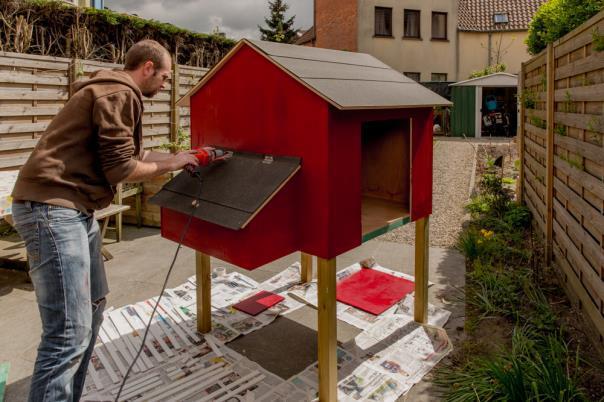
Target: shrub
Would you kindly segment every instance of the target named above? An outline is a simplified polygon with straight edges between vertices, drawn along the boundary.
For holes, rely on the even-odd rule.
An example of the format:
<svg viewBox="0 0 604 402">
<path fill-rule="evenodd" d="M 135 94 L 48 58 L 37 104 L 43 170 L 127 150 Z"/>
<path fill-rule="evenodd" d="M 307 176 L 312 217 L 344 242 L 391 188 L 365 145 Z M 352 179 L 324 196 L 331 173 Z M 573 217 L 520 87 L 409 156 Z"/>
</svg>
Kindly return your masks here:
<svg viewBox="0 0 604 402">
<path fill-rule="evenodd" d="M 526 41 L 529 53 L 536 54 L 546 48 L 547 44 L 552 43 L 584 22 L 601 10 L 604 6 L 604 0 L 549 0 L 540 7 L 534 17 L 529 26 L 529 32 Z"/>
<path fill-rule="evenodd" d="M 513 228 L 517 229 L 526 228 L 530 224 L 531 218 L 531 213 L 529 209 L 525 206 L 514 203 L 510 203 L 510 207 L 508 211 L 507 210 L 503 216 L 503 221 L 510 225 Z"/>
</svg>

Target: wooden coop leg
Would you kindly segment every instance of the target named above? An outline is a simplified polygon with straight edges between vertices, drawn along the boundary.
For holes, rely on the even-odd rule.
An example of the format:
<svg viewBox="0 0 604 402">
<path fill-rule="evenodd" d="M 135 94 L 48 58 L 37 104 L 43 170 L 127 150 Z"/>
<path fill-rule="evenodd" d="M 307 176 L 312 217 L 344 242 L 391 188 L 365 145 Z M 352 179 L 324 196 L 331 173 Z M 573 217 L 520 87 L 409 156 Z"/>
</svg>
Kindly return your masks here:
<svg viewBox="0 0 604 402">
<path fill-rule="evenodd" d="M 197 286 L 196 290 L 197 304 L 197 330 L 201 333 L 209 333 L 211 330 L 211 271 L 210 256 L 200 252 L 196 252 L 196 276 Z"/>
<path fill-rule="evenodd" d="M 301 281 L 305 283 L 312 281 L 313 275 L 312 255 L 305 253 L 301 252 Z"/>
<path fill-rule="evenodd" d="M 414 318 L 416 322 L 422 323 L 426 323 L 428 318 L 428 287 L 429 265 L 429 216 L 416 221 L 415 261 L 415 289 L 414 312 Z"/>
<path fill-rule="evenodd" d="M 319 381 L 319 402 L 335 402 L 337 399 L 337 331 L 336 300 L 336 258 L 327 260 L 321 258 L 317 258 L 318 291 L 318 359 Z"/>
</svg>

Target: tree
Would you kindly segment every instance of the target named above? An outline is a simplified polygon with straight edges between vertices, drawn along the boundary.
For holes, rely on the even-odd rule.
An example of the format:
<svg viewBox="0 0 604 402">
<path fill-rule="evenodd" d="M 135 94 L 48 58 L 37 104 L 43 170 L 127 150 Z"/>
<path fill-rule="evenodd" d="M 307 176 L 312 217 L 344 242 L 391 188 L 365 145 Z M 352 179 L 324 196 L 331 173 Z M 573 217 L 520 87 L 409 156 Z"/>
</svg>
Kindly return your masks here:
<svg viewBox="0 0 604 402">
<path fill-rule="evenodd" d="M 604 8 L 604 0 L 549 0 L 539 8 L 529 26 L 529 32 L 526 41 L 529 53 L 533 54 L 537 54 L 547 47 L 547 44 L 552 43 L 574 29 Z"/>
<path fill-rule="evenodd" d="M 285 13 L 289 7 L 283 0 L 278 0 L 270 1 L 268 3 L 269 6 L 270 16 L 264 19 L 267 26 L 267 29 L 258 25 L 261 35 L 261 39 L 266 41 L 286 43 L 293 43 L 297 36 L 296 31 L 293 27 L 295 16 L 293 16 L 286 20 L 285 17 Z"/>
</svg>

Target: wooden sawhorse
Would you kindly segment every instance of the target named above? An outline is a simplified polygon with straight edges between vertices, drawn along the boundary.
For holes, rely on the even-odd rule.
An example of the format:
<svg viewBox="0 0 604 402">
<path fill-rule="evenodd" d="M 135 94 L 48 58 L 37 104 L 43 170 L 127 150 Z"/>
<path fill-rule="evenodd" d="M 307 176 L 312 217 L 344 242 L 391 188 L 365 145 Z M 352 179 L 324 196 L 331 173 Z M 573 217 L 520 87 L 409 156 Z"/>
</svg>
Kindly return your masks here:
<svg viewBox="0 0 604 402">
<path fill-rule="evenodd" d="M 99 221 L 101 221 L 101 242 L 103 238 L 104 239 L 109 223 L 110 218 L 115 215 L 120 216 L 126 210 L 130 209 L 130 206 L 127 205 L 111 204 L 107 207 L 94 212 L 94 218 Z M 116 226 L 116 235 L 117 241 L 120 241 L 122 237 L 122 228 L 121 221 L 119 221 Z M 101 251 L 102 255 L 107 261 L 113 258 L 112 254 L 102 245 Z"/>
</svg>

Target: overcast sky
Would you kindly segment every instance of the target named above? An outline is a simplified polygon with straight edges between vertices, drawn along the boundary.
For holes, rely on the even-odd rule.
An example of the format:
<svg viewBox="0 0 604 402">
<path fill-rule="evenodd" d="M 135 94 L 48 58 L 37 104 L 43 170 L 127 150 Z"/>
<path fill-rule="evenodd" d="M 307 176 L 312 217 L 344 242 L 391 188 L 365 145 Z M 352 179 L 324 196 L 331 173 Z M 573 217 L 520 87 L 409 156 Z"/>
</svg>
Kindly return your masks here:
<svg viewBox="0 0 604 402">
<path fill-rule="evenodd" d="M 234 39 L 247 38 L 259 38 L 258 25 L 264 25 L 264 17 L 268 15 L 268 0 L 105 0 L 105 6 L 113 10 L 137 15 L 141 17 L 171 23 L 180 27 L 203 33 L 211 32 L 216 26 L 229 37 Z M 290 7 L 286 16 L 295 15 L 295 28 L 309 28 L 312 24 L 312 8 L 313 0 L 285 0 Z"/>
</svg>

